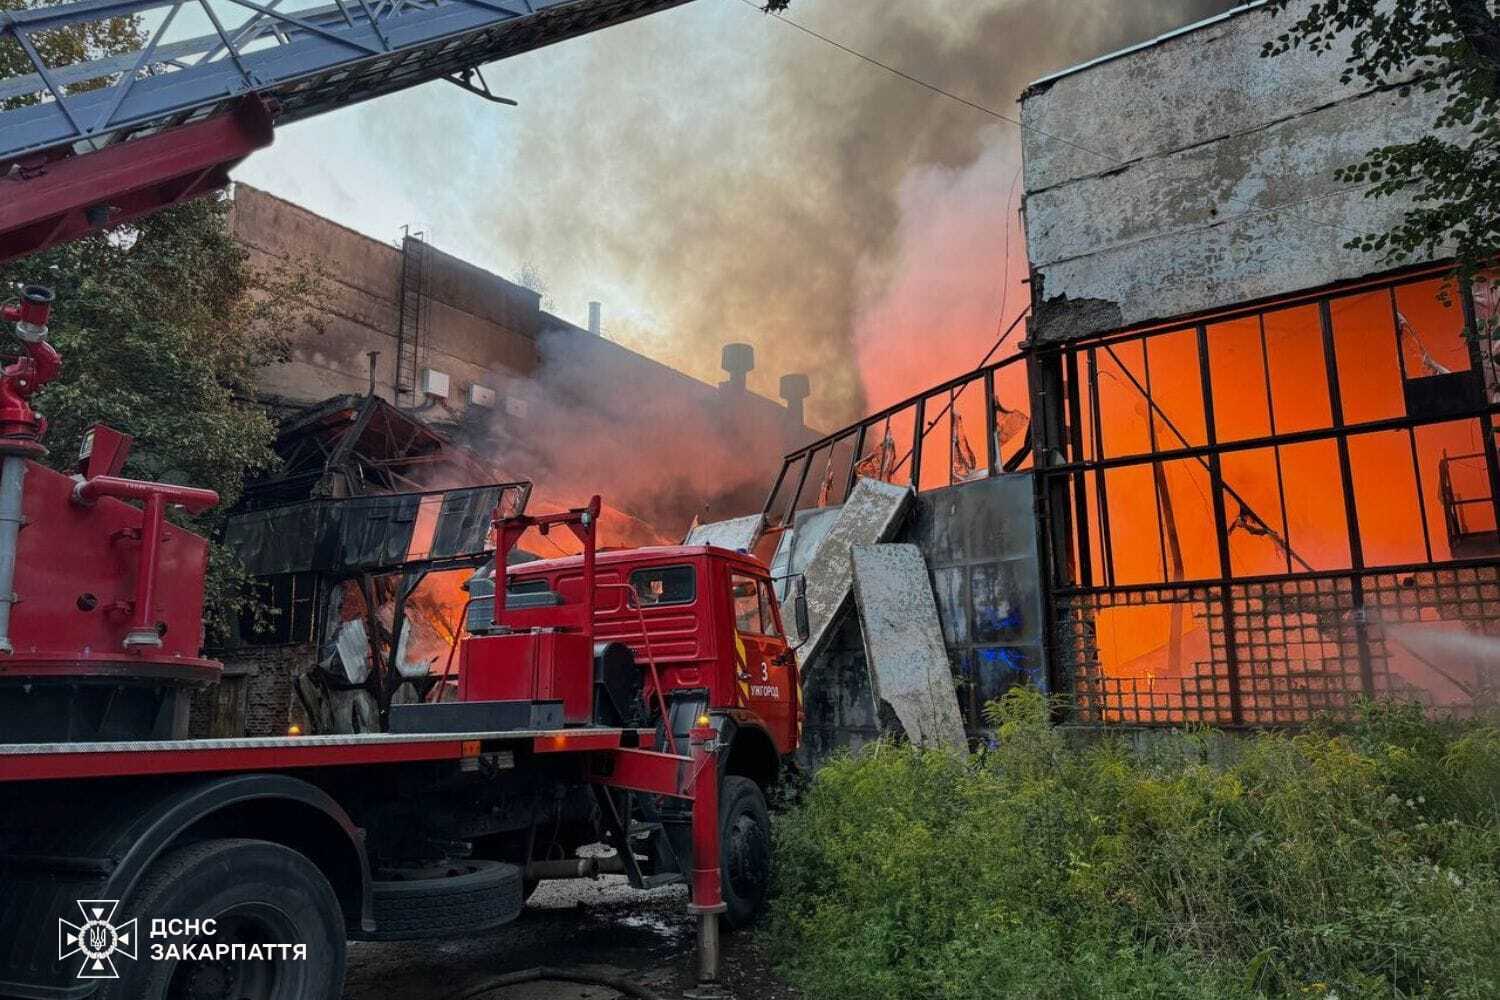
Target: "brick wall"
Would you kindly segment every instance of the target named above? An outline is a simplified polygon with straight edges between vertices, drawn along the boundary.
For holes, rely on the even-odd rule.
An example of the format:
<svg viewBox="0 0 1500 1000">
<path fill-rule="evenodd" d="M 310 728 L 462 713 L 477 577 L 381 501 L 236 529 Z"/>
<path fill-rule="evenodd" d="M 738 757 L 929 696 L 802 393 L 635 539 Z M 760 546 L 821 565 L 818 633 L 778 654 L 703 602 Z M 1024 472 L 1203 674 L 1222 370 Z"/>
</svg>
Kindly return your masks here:
<svg viewBox="0 0 1500 1000">
<path fill-rule="evenodd" d="M 311 645 L 247 648 L 223 655 L 224 673 L 219 683 L 194 693 L 188 731 L 193 738 L 230 738 L 282 735 L 294 724 L 307 731 L 305 715 L 292 687 L 292 679 L 314 665 L 314 651 Z"/>
</svg>

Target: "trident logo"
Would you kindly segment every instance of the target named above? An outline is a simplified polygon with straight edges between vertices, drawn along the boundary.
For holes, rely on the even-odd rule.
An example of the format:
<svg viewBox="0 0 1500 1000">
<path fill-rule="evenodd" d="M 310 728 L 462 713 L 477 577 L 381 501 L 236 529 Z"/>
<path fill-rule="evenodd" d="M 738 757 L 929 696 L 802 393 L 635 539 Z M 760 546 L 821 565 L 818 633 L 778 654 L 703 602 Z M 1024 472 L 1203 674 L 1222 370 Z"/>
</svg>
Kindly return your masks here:
<svg viewBox="0 0 1500 1000">
<path fill-rule="evenodd" d="M 76 977 L 83 979 L 115 979 L 120 978 L 113 959 L 117 953 L 133 960 L 137 957 L 137 922 L 134 918 L 118 926 L 112 921 L 119 900 L 78 900 L 77 904 L 84 918 L 83 924 L 75 924 L 65 919 L 59 919 L 59 961 L 80 953 L 84 957 Z"/>
</svg>

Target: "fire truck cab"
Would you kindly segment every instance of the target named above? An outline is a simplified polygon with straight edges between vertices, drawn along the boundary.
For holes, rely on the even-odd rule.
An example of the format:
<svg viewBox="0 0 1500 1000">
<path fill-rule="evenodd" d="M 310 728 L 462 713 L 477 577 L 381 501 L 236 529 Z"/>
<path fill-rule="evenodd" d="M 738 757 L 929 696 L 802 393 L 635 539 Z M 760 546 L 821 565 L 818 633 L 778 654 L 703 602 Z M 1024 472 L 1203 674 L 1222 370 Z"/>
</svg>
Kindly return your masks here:
<svg viewBox="0 0 1500 1000">
<path fill-rule="evenodd" d="M 641 692 L 615 691 L 618 703 L 638 702 L 659 730 L 662 742 L 684 742 L 695 719 L 710 714 L 729 749 L 725 773 L 741 774 L 770 789 L 799 743 L 802 715 L 798 669 L 767 568 L 749 555 L 711 546 L 642 548 L 599 552 L 594 571 L 593 641 L 601 646 L 621 645 L 638 667 L 634 676 L 639 677 Z M 561 606 L 583 602 L 586 576 L 583 556 L 516 564 L 507 569 L 506 610 L 520 625 Z M 475 701 L 507 692 L 481 689 L 482 663 L 491 654 L 493 573 L 489 566 L 469 584 L 472 598 L 465 621 L 471 638 L 460 648 L 460 701 Z M 672 739 L 668 740 L 663 716 L 671 721 Z"/>
</svg>

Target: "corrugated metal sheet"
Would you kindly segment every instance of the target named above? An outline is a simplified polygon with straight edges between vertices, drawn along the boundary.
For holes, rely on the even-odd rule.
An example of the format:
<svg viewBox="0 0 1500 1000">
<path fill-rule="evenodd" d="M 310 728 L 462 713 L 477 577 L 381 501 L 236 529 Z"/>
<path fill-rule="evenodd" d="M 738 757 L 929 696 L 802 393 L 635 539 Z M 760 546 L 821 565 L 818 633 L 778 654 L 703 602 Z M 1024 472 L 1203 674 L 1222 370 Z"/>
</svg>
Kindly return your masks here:
<svg viewBox="0 0 1500 1000">
<path fill-rule="evenodd" d="M 495 484 L 433 493 L 413 493 L 316 500 L 232 515 L 226 523 L 224 543 L 237 554 L 254 577 L 313 571 L 337 574 L 373 570 L 391 570 L 431 560 L 460 559 L 485 552 L 492 514 L 506 490 L 518 495 L 523 506 L 527 484 Z"/>
</svg>

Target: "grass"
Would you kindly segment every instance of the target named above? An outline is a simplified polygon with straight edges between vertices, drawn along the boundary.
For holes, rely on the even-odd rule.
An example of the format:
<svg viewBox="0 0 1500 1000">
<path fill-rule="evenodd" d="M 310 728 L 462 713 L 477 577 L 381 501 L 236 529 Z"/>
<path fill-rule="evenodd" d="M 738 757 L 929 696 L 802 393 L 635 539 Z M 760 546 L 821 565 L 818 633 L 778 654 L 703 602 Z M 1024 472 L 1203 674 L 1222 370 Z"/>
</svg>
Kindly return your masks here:
<svg viewBox="0 0 1500 1000">
<path fill-rule="evenodd" d="M 1046 723 L 1047 703 L 1035 692 L 1017 691 L 989 709 L 998 734 L 993 748 L 974 757 L 888 745 L 834 760 L 820 771 L 801 802 L 777 822 L 778 872 L 770 933 L 787 978 L 811 1000 L 1190 998 L 1317 998 L 1321 1000 L 1500 997 L 1500 729 L 1488 723 L 1429 723 L 1416 707 L 1372 703 L 1349 728 L 1231 738 L 1205 731 L 1161 735 L 1143 749 L 1118 736 L 1080 745 Z"/>
</svg>

